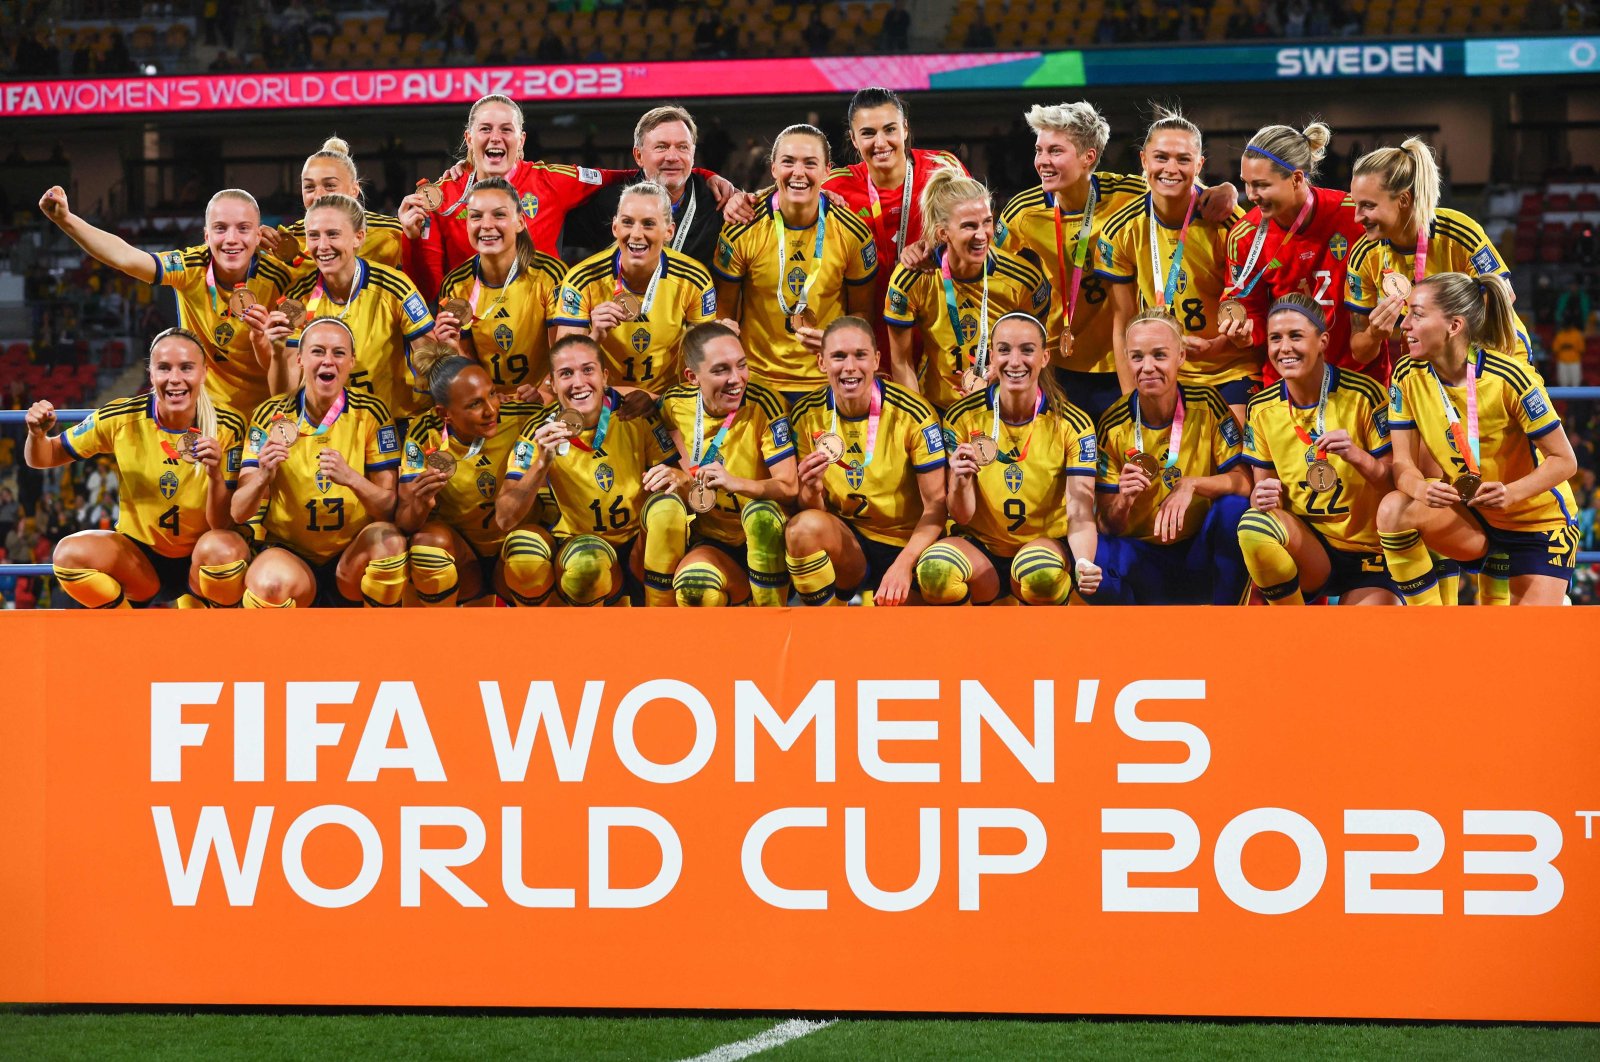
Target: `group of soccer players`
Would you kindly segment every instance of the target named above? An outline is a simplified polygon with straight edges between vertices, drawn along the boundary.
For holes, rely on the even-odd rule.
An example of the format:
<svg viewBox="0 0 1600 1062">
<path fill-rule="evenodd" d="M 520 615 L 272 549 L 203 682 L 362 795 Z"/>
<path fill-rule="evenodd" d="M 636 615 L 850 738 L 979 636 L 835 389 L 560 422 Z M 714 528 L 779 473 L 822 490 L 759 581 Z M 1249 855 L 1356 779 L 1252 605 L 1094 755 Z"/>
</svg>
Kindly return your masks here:
<svg viewBox="0 0 1600 1062">
<path fill-rule="evenodd" d="M 303 220 L 267 228 L 249 191 L 225 188 L 208 203 L 203 245 L 152 255 L 74 215 L 61 188 L 46 191 L 40 209 L 94 259 L 176 293 L 181 322 L 150 345 L 151 393 L 115 400 L 60 434 L 48 399 L 29 409 L 25 459 L 36 468 L 114 454 L 122 482 L 119 526 L 63 538 L 53 559 L 62 587 L 85 607 L 413 605 L 720 605 L 1180 603 L 1303 602 L 1453 604 L 1465 572 L 1483 603 L 1560 603 L 1575 563 L 1574 455 L 1518 327 L 1507 268 L 1475 220 L 1437 205 L 1440 179 L 1429 145 L 1414 139 L 1363 156 L 1347 193 L 1314 184 L 1330 130 L 1269 125 L 1252 138 L 1238 162 L 1248 213 L 1232 184 L 1204 188 L 1202 131 L 1180 114 L 1158 108 L 1133 175 L 1101 172 L 1110 126 L 1088 102 L 1031 108 L 1038 182 L 995 214 L 990 194 L 950 153 L 912 148 L 905 103 L 885 89 L 862 89 L 847 111 L 856 164 L 835 168 L 822 132 L 792 125 L 773 138 L 770 187 L 747 193 L 694 166 L 695 122 L 682 107 L 653 108 L 635 127 L 635 170 L 591 170 L 525 160 L 522 109 L 503 95 L 481 98 L 467 114 L 462 163 L 405 198 L 396 217 L 366 210 L 349 146 L 331 138 L 302 166 Z M 557 252 L 586 226 L 612 243 L 569 266 Z"/>
</svg>

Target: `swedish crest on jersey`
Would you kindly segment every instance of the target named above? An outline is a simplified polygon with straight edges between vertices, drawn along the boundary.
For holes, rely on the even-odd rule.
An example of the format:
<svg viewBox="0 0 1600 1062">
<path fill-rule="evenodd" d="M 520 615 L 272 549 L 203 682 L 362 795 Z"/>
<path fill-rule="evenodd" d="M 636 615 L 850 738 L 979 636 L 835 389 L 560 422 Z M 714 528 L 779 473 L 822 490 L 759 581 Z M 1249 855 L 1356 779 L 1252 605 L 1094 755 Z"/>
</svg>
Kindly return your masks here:
<svg viewBox="0 0 1600 1062">
<path fill-rule="evenodd" d="M 179 480 L 177 475 L 172 469 L 164 470 L 158 481 L 158 487 L 163 498 L 170 500 L 177 492 L 179 488 Z"/>
<path fill-rule="evenodd" d="M 1337 261 L 1343 261 L 1349 249 L 1348 239 L 1341 233 L 1335 232 L 1328 241 L 1328 249 Z"/>
<path fill-rule="evenodd" d="M 1006 488 L 1012 494 L 1018 494 L 1024 482 L 1024 472 L 1020 464 L 1011 463 L 1005 465 L 1003 477 Z"/>
<path fill-rule="evenodd" d="M 605 492 L 610 492 L 615 484 L 615 472 L 608 463 L 601 463 L 594 471 L 594 478 L 598 487 Z"/>
</svg>

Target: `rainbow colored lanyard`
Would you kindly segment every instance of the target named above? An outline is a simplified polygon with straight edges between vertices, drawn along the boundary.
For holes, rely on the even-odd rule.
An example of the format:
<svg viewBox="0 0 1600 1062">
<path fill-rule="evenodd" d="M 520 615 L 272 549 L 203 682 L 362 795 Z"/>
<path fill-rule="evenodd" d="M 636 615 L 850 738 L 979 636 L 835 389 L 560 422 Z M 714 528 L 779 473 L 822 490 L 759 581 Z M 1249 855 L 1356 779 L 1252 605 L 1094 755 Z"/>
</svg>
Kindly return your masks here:
<svg viewBox="0 0 1600 1062">
<path fill-rule="evenodd" d="M 345 408 L 346 402 L 346 391 L 341 389 L 333 401 L 316 429 L 309 434 L 314 437 L 324 435 L 330 430 L 331 426 Z M 306 393 L 303 387 L 300 394 L 299 413 L 299 419 L 309 422 L 305 412 Z"/>
<path fill-rule="evenodd" d="M 1157 290 L 1157 307 L 1170 306 L 1174 301 L 1181 272 L 1181 266 L 1185 253 L 1186 241 L 1198 198 L 1198 191 L 1191 187 L 1189 203 L 1177 239 L 1176 247 L 1169 267 L 1164 274 L 1160 263 L 1159 240 L 1160 223 L 1156 213 L 1153 192 L 1147 193 L 1149 208 L 1149 242 L 1153 283 L 1155 279 L 1161 279 L 1161 285 Z"/>
<path fill-rule="evenodd" d="M 1468 360 L 1465 385 L 1467 414 L 1464 437 L 1460 418 L 1446 391 L 1445 386 L 1431 362 L 1428 367 L 1438 387 L 1451 434 L 1459 451 L 1468 463 L 1468 472 L 1478 474 L 1481 467 L 1481 448 L 1477 384 L 1478 374 L 1475 362 L 1484 356 L 1481 350 L 1476 352 L 1477 357 Z"/>
<path fill-rule="evenodd" d="M 1299 230 L 1309 215 L 1315 203 L 1315 191 L 1308 188 L 1307 199 L 1292 224 L 1278 240 L 1260 273 L 1254 273 L 1256 264 L 1260 258 L 1267 234 L 1273 226 L 1265 216 L 1258 227 L 1249 253 L 1231 290 L 1224 292 L 1224 297 L 1241 299 L 1249 295 L 1261 278 L 1284 243 Z"/>
<path fill-rule="evenodd" d="M 592 444 L 585 444 L 575 434 L 564 441 L 586 452 L 591 452 L 601 449 L 608 433 L 611 420 L 612 407 L 610 395 L 608 394 L 603 397 L 601 409 Z"/>
<path fill-rule="evenodd" d="M 480 453 L 485 443 L 485 437 L 478 437 L 469 447 L 463 459 L 469 461 Z M 441 436 L 440 443 L 436 450 L 448 450 L 450 443 L 450 435 L 448 425 L 441 423 Z"/>
<path fill-rule="evenodd" d="M 842 459 L 835 463 L 847 469 L 858 468 L 864 472 L 872 463 L 875 455 L 882 406 L 881 385 L 874 377 L 869 377 L 870 396 L 865 460 L 853 462 L 847 462 Z M 831 417 L 830 432 L 839 437 L 839 419 L 836 400 L 830 389 L 829 402 Z"/>
<path fill-rule="evenodd" d="M 958 363 L 956 369 L 957 378 L 962 373 L 961 351 L 965 341 L 957 301 L 955 284 L 950 263 L 951 251 L 947 245 L 941 259 L 940 270 L 947 312 L 956 345 L 955 352 Z M 981 375 L 987 375 L 989 346 L 988 328 L 989 308 L 989 261 L 987 255 L 980 269 L 982 288 L 981 311 L 977 328 L 978 334 L 977 346 L 974 356 L 974 368 Z"/>
<path fill-rule="evenodd" d="M 997 384 L 990 387 L 991 403 L 991 436 L 996 442 L 996 456 L 1002 464 L 1015 464 L 1025 460 L 1031 445 L 1031 439 L 1038 420 L 1045 407 L 1045 397 L 1042 387 L 1037 390 L 1032 416 L 1029 421 L 1028 434 L 1020 447 L 1009 451 L 999 448 L 998 443 L 1001 420 L 999 406 L 999 388 Z"/>
<path fill-rule="evenodd" d="M 1167 458 L 1163 468 L 1172 469 L 1177 467 L 1179 460 L 1185 414 L 1185 407 L 1179 387 L 1176 397 L 1176 402 L 1172 419 Z M 1130 402 L 1134 434 L 1134 447 L 1136 452 L 1144 452 L 1142 421 L 1138 401 L 1138 391 L 1133 391 L 1130 397 Z"/>
<path fill-rule="evenodd" d="M 898 249 L 904 249 L 912 205 L 911 198 L 914 181 L 914 171 L 911 152 L 907 149 L 904 179 L 901 188 L 901 211 L 898 231 L 894 238 L 894 246 Z M 882 219 L 882 210 L 880 193 L 871 178 L 870 165 L 865 170 L 866 181 L 870 202 L 870 209 L 875 225 Z"/>
<path fill-rule="evenodd" d="M 480 316 L 477 310 L 483 287 L 481 275 L 482 259 L 480 254 L 474 272 L 474 282 L 468 300 L 473 315 L 471 321 L 463 323 L 470 324 L 481 319 L 506 299 L 517 276 L 520 266 L 520 260 L 514 258 L 498 294 Z"/>
<path fill-rule="evenodd" d="M 698 471 L 701 466 L 716 462 L 720 457 L 720 452 L 732 425 L 742 407 L 742 403 L 734 408 L 725 418 L 709 446 L 702 453 L 701 448 L 704 444 L 705 408 L 703 395 L 697 391 L 696 396 L 692 461 L 691 473 Z"/>
<path fill-rule="evenodd" d="M 1089 191 L 1073 251 L 1073 265 L 1070 282 L 1066 279 L 1065 266 L 1066 257 L 1063 219 L 1058 194 L 1053 203 L 1055 233 L 1057 248 L 1057 275 L 1061 288 L 1069 292 L 1068 299 L 1064 307 L 1064 330 L 1070 327 L 1071 320 L 1074 315 L 1089 248 L 1089 239 L 1098 200 L 1098 180 L 1091 174 Z"/>
<path fill-rule="evenodd" d="M 1308 434 L 1300 424 L 1294 422 L 1293 427 L 1299 439 L 1308 447 L 1320 442 L 1326 434 L 1326 416 L 1327 400 L 1333 371 L 1331 366 L 1325 364 L 1323 377 L 1320 387 L 1317 407 L 1314 416 L 1313 435 Z M 1317 460 L 1325 460 L 1326 450 L 1319 445 L 1314 453 Z M 1287 383 L 1284 388 L 1287 394 Z"/>
<path fill-rule="evenodd" d="M 812 261 L 796 305 L 791 307 L 785 299 L 785 272 L 788 260 L 785 223 L 778 206 L 778 198 L 775 192 L 769 205 L 778 251 L 778 272 L 777 297 L 780 310 L 784 315 L 790 315 L 809 305 L 809 295 L 820 274 L 825 240 L 827 201 L 825 197 L 819 199 Z"/>
<path fill-rule="evenodd" d="M 663 251 L 661 260 L 654 270 L 643 294 L 639 315 L 640 320 L 648 318 L 655 299 L 660 279 L 665 275 L 667 262 Z M 621 263 L 621 249 L 619 248 L 615 257 L 614 297 L 620 297 L 624 292 L 629 291 L 624 282 Z"/>
<path fill-rule="evenodd" d="M 358 256 L 355 261 L 356 272 L 352 279 L 350 293 L 346 302 L 341 304 L 327 293 L 320 272 L 317 281 L 309 297 L 310 303 L 325 299 L 336 307 L 342 306 L 336 317 L 342 321 L 350 311 L 358 294 L 365 289 L 365 261 Z"/>
</svg>

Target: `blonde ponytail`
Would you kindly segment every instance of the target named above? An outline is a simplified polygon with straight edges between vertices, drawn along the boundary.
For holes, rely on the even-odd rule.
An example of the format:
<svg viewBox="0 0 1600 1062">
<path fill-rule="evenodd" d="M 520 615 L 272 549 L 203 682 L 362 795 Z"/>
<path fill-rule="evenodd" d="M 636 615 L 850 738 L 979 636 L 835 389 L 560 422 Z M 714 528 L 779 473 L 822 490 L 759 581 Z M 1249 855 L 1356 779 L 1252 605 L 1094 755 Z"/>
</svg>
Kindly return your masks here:
<svg viewBox="0 0 1600 1062">
<path fill-rule="evenodd" d="M 1258 130 L 1245 149 L 1245 155 L 1253 153 L 1272 162 L 1288 175 L 1297 170 L 1305 173 L 1308 179 L 1316 177 L 1319 163 L 1325 155 L 1332 134 L 1329 127 L 1319 121 L 1313 121 L 1304 130 L 1298 131 L 1286 125 L 1271 125 Z"/>
<path fill-rule="evenodd" d="M 1441 184 L 1439 170 L 1431 148 L 1421 138 L 1406 139 L 1399 148 L 1387 147 L 1377 149 L 1360 158 L 1353 169 L 1353 177 L 1374 176 L 1389 195 L 1397 197 L 1404 193 L 1411 194 L 1412 223 L 1419 233 L 1427 232 L 1436 214 Z"/>
<path fill-rule="evenodd" d="M 956 205 L 979 199 L 988 205 L 992 194 L 984 184 L 963 174 L 954 166 L 939 166 L 929 175 L 919 201 L 925 229 L 930 234 L 948 225 Z"/>
<path fill-rule="evenodd" d="M 1505 353 L 1513 349 L 1517 341 L 1517 320 L 1514 309 L 1514 294 L 1508 281 L 1498 274 L 1485 274 L 1474 276 L 1453 272 L 1433 275 L 1418 284 L 1418 288 L 1427 287 L 1433 292 L 1440 312 L 1448 316 L 1462 318 L 1466 323 L 1468 340 L 1472 345 Z"/>
</svg>

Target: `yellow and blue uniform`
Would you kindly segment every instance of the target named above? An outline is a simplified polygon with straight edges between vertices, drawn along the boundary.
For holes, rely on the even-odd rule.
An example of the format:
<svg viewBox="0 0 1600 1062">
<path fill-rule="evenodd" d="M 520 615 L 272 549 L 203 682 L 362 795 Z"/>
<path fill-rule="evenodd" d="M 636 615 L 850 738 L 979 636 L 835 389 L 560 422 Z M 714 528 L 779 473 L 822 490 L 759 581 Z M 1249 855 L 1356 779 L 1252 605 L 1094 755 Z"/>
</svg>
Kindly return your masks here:
<svg viewBox="0 0 1600 1062">
<path fill-rule="evenodd" d="M 379 212 L 365 211 L 366 237 L 356 252 L 360 258 L 398 270 L 404 268 L 405 236 L 402 225 L 397 217 Z M 280 226 L 280 230 L 292 238 L 296 245 L 296 253 L 304 259 L 297 268 L 291 263 L 289 267 L 294 280 L 317 269 L 306 252 L 306 232 L 304 218 L 285 226 Z"/>
<path fill-rule="evenodd" d="M 718 452 L 718 460 L 732 477 L 754 480 L 768 478 L 767 468 L 795 455 L 795 446 L 782 398 L 762 385 L 752 382 L 747 386 L 741 407 Z M 747 501 L 720 489 L 714 509 L 695 515 L 691 529 L 695 540 L 708 539 L 728 547 L 743 547 L 746 535 L 739 515 Z M 682 455 L 685 462 L 693 458 L 697 387 L 681 384 L 666 391 L 659 403 L 662 418 L 669 427 L 676 427 L 689 450 Z M 706 414 L 704 421 L 705 433 L 701 443 L 702 458 L 722 425 L 722 418 Z"/>
<path fill-rule="evenodd" d="M 659 394 L 681 377 L 681 341 L 689 328 L 716 318 L 716 298 L 709 272 L 699 262 L 669 248 L 663 248 L 654 281 L 656 290 L 647 315 L 639 320 L 621 323 L 599 338 L 603 362 L 613 383 L 637 387 Z M 618 275 L 618 251 L 614 247 L 583 260 L 566 273 L 550 316 L 551 324 L 590 330 L 593 307 L 615 298 Z M 646 291 L 631 292 L 643 302 Z"/>
<path fill-rule="evenodd" d="M 1226 256 L 1229 229 L 1245 216 L 1237 207 L 1228 222 L 1214 223 L 1199 217 L 1197 208 L 1185 240 L 1184 254 L 1170 308 L 1187 335 L 1209 340 L 1218 336 L 1218 307 L 1228 282 Z M 1113 284 L 1136 283 L 1140 306 L 1155 306 L 1164 295 L 1165 272 L 1171 269 L 1180 229 L 1154 217 L 1161 277 L 1152 272 L 1150 196 L 1148 192 L 1119 208 L 1107 221 L 1102 235 L 1111 250 L 1097 262 L 1096 271 Z M 1184 383 L 1212 386 L 1222 391 L 1227 402 L 1244 405 L 1252 386 L 1260 382 L 1261 355 L 1236 348 L 1230 342 L 1220 355 L 1203 358 L 1190 354 L 1182 367 L 1179 379 Z"/>
<path fill-rule="evenodd" d="M 816 262 L 816 224 L 800 229 L 786 228 L 785 245 L 787 261 L 779 262 L 771 199 L 761 205 L 753 222 L 723 227 L 712 266 L 720 280 L 743 285 L 740 306 L 741 339 L 749 355 L 752 372 L 767 386 L 788 396 L 815 388 L 824 381 L 815 356 L 795 334 L 777 296 L 781 284 L 786 305 L 794 309 L 811 274 L 816 274 L 806 303 L 822 328 L 845 312 L 845 287 L 873 283 L 878 266 L 876 243 L 868 225 L 847 210 L 818 206 L 825 230 L 821 260 Z"/>
<path fill-rule="evenodd" d="M 1105 413 L 1096 429 L 1101 448 L 1096 489 L 1105 496 L 1119 493 L 1120 477 L 1130 451 L 1140 449 L 1162 463 L 1161 471 L 1133 503 L 1121 535 L 1100 535 L 1095 562 L 1102 568 L 1102 583 L 1092 602 L 1106 604 L 1239 603 L 1247 580 L 1235 527 L 1248 502 L 1243 495 L 1229 495 L 1214 501 L 1194 494 L 1174 541 L 1162 542 L 1155 529 L 1157 512 L 1182 477 L 1199 478 L 1223 474 L 1242 464 L 1243 436 L 1222 394 L 1211 386 L 1179 384 L 1185 414 L 1176 464 L 1169 468 L 1173 422 L 1151 426 L 1137 409 L 1136 393 L 1123 396 Z M 1136 447 L 1134 416 L 1141 417 Z"/>
<path fill-rule="evenodd" d="M 980 323 L 984 302 L 985 277 L 952 280 L 961 335 L 956 335 L 957 324 L 952 321 L 944 279 L 940 270 L 921 271 L 898 267 L 893 270 L 883 309 L 884 322 L 891 328 L 916 328 L 923 337 L 924 360 L 918 371 L 923 394 L 936 409 L 947 410 L 962 396 L 960 385 L 964 372 L 973 366 L 981 336 L 986 339 L 999 319 L 1010 312 L 1024 312 L 1042 320 L 1048 315 L 1051 296 L 1050 283 L 1034 264 L 1002 250 L 991 250 L 984 265 L 988 291 L 988 317 Z M 948 248 L 936 248 L 935 257 L 941 264 Z"/>
<path fill-rule="evenodd" d="M 1468 362 L 1477 382 L 1482 481 L 1512 483 L 1532 473 L 1544 461 L 1533 441 L 1563 427 L 1541 379 L 1523 360 L 1497 351 L 1477 349 Z M 1492 552 L 1510 555 L 1512 575 L 1537 574 L 1570 579 L 1578 540 L 1575 501 L 1569 485 L 1564 481 L 1549 490 L 1503 509 L 1466 508 L 1485 528 Z M 1406 357 L 1397 367 L 1391 384 L 1389 411 L 1393 430 L 1414 431 L 1451 481 L 1468 470 L 1466 459 L 1458 451 L 1440 394 L 1438 378 L 1426 361 Z M 1466 432 L 1466 388 L 1444 388 Z"/>
<path fill-rule="evenodd" d="M 346 405 L 322 436 L 311 435 L 319 427 L 304 418 L 304 390 L 276 396 L 259 406 L 252 419 L 244 452 L 243 468 L 257 468 L 260 451 L 267 443 L 269 425 L 280 415 L 294 422 L 302 435 L 291 446 L 269 489 L 264 508 L 251 522 L 260 524 L 259 542 L 289 549 L 317 570 L 334 562 L 373 519 L 354 492 L 319 473 L 319 453 L 325 449 L 336 449 L 359 476 L 398 467 L 402 446 L 386 405 L 366 392 L 345 389 Z"/>
<path fill-rule="evenodd" d="M 1383 494 L 1344 459 L 1332 453 L 1325 455 L 1340 479 L 1330 492 L 1313 491 L 1305 476 L 1316 455 L 1316 446 L 1301 441 L 1295 426 L 1315 437 L 1316 402 L 1303 408 L 1293 402 L 1282 380 L 1253 396 L 1248 404 L 1243 453 L 1246 464 L 1267 470 L 1282 483 L 1281 507 L 1304 522 L 1322 543 L 1333 567 L 1328 585 L 1307 596 L 1332 595 L 1367 586 L 1395 590 L 1389 578 L 1376 527 L 1376 513 Z M 1357 371 L 1329 366 L 1331 373 L 1325 415 L 1326 430 L 1345 429 L 1354 443 L 1376 458 L 1390 452 L 1388 409 L 1382 386 Z"/>
<path fill-rule="evenodd" d="M 500 426 L 493 436 L 487 437 L 478 454 L 468 460 L 469 445 L 451 436 L 447 449 L 457 460 L 455 474 L 437 495 L 430 519 L 446 524 L 459 533 L 482 558 L 495 556 L 505 536 L 494 525 L 495 499 L 523 423 L 538 412 L 539 404 L 507 401 L 500 406 Z M 411 482 L 423 473 L 426 454 L 440 446 L 442 421 L 437 412 L 429 411 L 412 420 L 402 454 L 399 482 Z"/>
<path fill-rule="evenodd" d="M 1430 223 L 1427 247 L 1426 277 L 1455 271 L 1470 276 L 1491 274 L 1510 279 L 1510 270 L 1480 225 L 1468 215 L 1454 209 L 1440 208 Z M 1351 312 L 1369 316 L 1384 296 L 1381 288 L 1382 276 L 1387 272 L 1399 273 L 1409 281 L 1415 280 L 1415 245 L 1400 247 L 1385 239 L 1364 235 L 1352 247 L 1346 280 L 1345 305 Z M 1517 335 L 1519 349 L 1515 352 L 1531 364 L 1531 347 L 1526 333 L 1519 327 Z"/>
<path fill-rule="evenodd" d="M 177 298 L 180 325 L 201 338 L 208 364 L 205 385 L 215 404 L 232 410 L 242 419 L 268 397 L 267 375 L 250 342 L 250 325 L 233 317 L 227 306 L 233 289 L 211 286 L 208 275 L 213 260 L 209 248 L 200 246 L 151 254 L 156 264 L 156 285 L 172 288 Z M 292 283 L 286 265 L 259 253 L 252 260 L 243 286 L 262 304 L 273 308 Z"/>
<path fill-rule="evenodd" d="M 532 267 L 519 267 L 509 283 L 496 288 L 483 283 L 477 255 L 452 271 L 445 279 L 440 294 L 440 304 L 453 297 L 471 301 L 474 291 L 479 293 L 473 321 L 463 323 L 463 333 L 470 338 L 479 361 L 499 389 L 514 389 L 524 384 L 537 385 L 548 373 L 550 309 L 566 270 L 560 259 L 537 251 Z"/>
<path fill-rule="evenodd" d="M 314 272 L 296 280 L 287 294 L 306 304 L 308 327 L 314 318 L 339 317 L 353 332 L 356 367 L 350 375 L 348 387 L 371 393 L 395 417 L 410 417 L 431 405 L 425 385 L 417 378 L 408 356 L 409 343 L 432 330 L 435 322 L 424 300 L 405 273 L 357 257 L 353 282 L 347 302 L 340 303 L 319 286 L 320 276 Z M 287 347 L 297 351 L 302 332 L 289 337 Z"/>
</svg>

